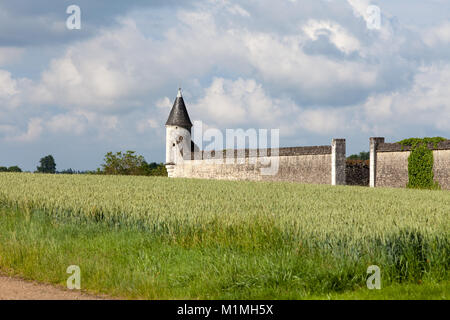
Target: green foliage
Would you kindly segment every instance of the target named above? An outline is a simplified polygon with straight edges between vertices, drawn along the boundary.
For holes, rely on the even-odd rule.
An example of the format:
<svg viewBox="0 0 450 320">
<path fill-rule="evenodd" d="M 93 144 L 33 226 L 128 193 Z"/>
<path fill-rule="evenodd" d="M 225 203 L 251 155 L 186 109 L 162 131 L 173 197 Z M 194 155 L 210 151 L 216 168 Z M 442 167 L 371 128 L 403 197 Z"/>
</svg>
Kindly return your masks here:
<svg viewBox="0 0 450 320">
<path fill-rule="evenodd" d="M 56 173 L 56 164 L 54 159 L 52 155 L 49 155 L 40 159 L 40 166 L 37 167 L 37 172 L 40 173 L 49 173 L 53 174 Z"/>
<path fill-rule="evenodd" d="M 414 149 L 417 145 L 422 144 L 429 145 L 427 144 L 432 144 L 434 148 L 438 146 L 436 145 L 440 142 L 448 140 L 442 137 L 426 137 L 424 138 L 413 138 L 405 139 L 401 141 L 397 142 L 403 146 L 409 146 L 413 148 Z"/>
<path fill-rule="evenodd" d="M 160 164 L 152 163 L 148 164 L 145 160 L 143 156 L 135 154 L 135 151 L 126 151 L 125 153 L 119 152 L 113 154 L 112 152 L 108 152 L 105 157 L 102 167 L 103 168 L 102 173 L 109 175 L 135 175 L 158 176 L 167 176 L 167 172 L 164 165 Z M 98 169 L 97 173 L 100 173 Z"/>
<path fill-rule="evenodd" d="M 0 166 L 0 172 L 22 172 L 21 168 L 17 166 L 10 166 L 9 168 L 2 166 Z"/>
<path fill-rule="evenodd" d="M 144 167 L 146 174 L 146 175 L 151 176 L 167 176 L 167 171 L 165 165 L 162 163 L 158 164 L 154 162 L 153 162 L 149 164 L 145 162 L 143 167 Z"/>
<path fill-rule="evenodd" d="M 439 187 L 438 183 L 434 181 L 433 165 L 434 161 L 433 154 L 431 150 L 427 146 L 423 144 L 418 144 L 412 151 L 408 159 L 408 172 L 409 180 L 407 186 L 408 188 L 431 189 L 438 189 Z"/>
<path fill-rule="evenodd" d="M 126 151 L 125 153 L 119 152 L 115 153 L 109 152 L 105 155 L 104 164 L 102 164 L 103 170 L 107 175 L 144 175 L 145 173 L 143 166 L 145 161 L 143 156 L 135 154 L 135 151 Z"/>
<path fill-rule="evenodd" d="M 356 154 L 351 155 L 346 159 L 351 160 L 369 160 L 370 158 L 370 154 L 371 153 L 362 151 L 358 154 L 360 155 Z"/>
<path fill-rule="evenodd" d="M 439 184 L 434 179 L 433 167 L 434 163 L 433 152 L 429 147 L 430 143 L 435 148 L 439 142 L 447 140 L 445 138 L 439 137 L 427 137 L 423 138 L 411 138 L 397 142 L 403 146 L 410 146 L 412 150 L 408 160 L 408 172 L 409 180 L 407 186 L 408 188 L 427 189 L 440 189 Z"/>
</svg>

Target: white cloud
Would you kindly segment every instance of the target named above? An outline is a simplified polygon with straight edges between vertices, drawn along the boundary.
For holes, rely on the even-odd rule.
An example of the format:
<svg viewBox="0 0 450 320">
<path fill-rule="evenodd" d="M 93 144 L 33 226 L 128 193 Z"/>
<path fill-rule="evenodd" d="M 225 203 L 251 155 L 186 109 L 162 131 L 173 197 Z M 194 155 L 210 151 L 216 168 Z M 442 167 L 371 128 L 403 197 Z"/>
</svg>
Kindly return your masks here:
<svg viewBox="0 0 450 320">
<path fill-rule="evenodd" d="M 392 107 L 393 99 L 396 94 L 395 92 L 394 94 L 373 96 L 368 97 L 368 98 L 364 105 L 365 112 L 366 112 L 368 117 L 374 117 L 386 119 L 386 117 L 392 116 Z"/>
<path fill-rule="evenodd" d="M 244 9 L 240 6 L 236 4 L 232 4 L 234 5 L 230 5 L 227 9 L 229 12 L 235 15 L 239 15 L 243 17 L 249 17 L 251 16 L 249 12 L 248 11 Z"/>
<path fill-rule="evenodd" d="M 249 51 L 249 59 L 252 64 L 261 74 L 264 80 L 274 85 L 297 90 L 301 97 L 321 103 L 329 104 L 332 100 L 340 99 L 346 90 L 367 90 L 377 85 L 378 71 L 376 67 L 362 62 L 352 61 L 338 61 L 322 56 L 304 54 L 298 37 L 288 36 L 281 38 L 266 34 L 246 34 L 245 39 L 245 44 Z M 352 99 L 349 95 L 347 98 Z"/>
<path fill-rule="evenodd" d="M 23 48 L 11 47 L 0 47 L 0 66 L 13 62 L 20 61 L 21 58 L 25 50 Z"/>
<path fill-rule="evenodd" d="M 335 109 L 318 108 L 318 109 L 307 110 L 303 111 L 299 117 L 300 125 L 307 130 L 316 134 L 331 134 L 336 133 L 343 130 L 346 122 L 346 118 L 348 115 L 343 108 Z"/>
<path fill-rule="evenodd" d="M 11 73 L 7 71 L 3 70 L 0 70 L 0 99 L 3 98 L 8 98 L 15 95 L 19 93 L 17 86 L 17 81 L 11 77 Z"/>
<path fill-rule="evenodd" d="M 119 129 L 118 128 L 120 122 L 118 116 L 112 115 L 107 115 L 99 113 L 84 110 L 80 109 L 81 110 L 77 110 L 75 114 L 86 119 L 87 119 L 89 126 L 96 129 L 101 133 L 104 134 L 108 131 Z"/>
<path fill-rule="evenodd" d="M 412 87 L 408 89 L 384 94 L 373 95 L 369 97 L 363 108 L 367 123 L 375 125 L 380 129 L 393 132 L 398 131 L 407 124 L 410 128 L 421 127 L 429 127 L 435 130 L 450 131 L 450 92 L 448 89 L 448 83 L 450 83 L 450 64 L 440 64 L 422 68 L 420 72 L 415 77 Z"/>
<path fill-rule="evenodd" d="M 13 109 L 19 106 L 22 102 L 22 88 L 29 82 L 25 79 L 15 79 L 10 72 L 0 69 L 0 111 L 5 110 L 11 113 Z"/>
<path fill-rule="evenodd" d="M 348 4 L 352 7 L 354 15 L 363 19 L 367 27 L 367 23 L 371 23 L 371 16 L 374 12 L 368 11 L 369 7 L 373 5 L 371 0 L 347 0 Z M 378 29 L 374 29 L 375 32 L 378 33 L 380 40 L 387 40 L 393 38 L 393 32 L 392 27 L 389 20 L 389 15 L 387 11 L 385 11 L 383 7 L 377 7 L 379 8 L 381 23 Z"/>
<path fill-rule="evenodd" d="M 306 54 L 303 50 L 304 35 L 298 35 L 298 28 L 287 35 L 249 30 L 245 25 L 234 24 L 230 26 L 218 26 L 214 10 L 200 6 L 195 10 L 181 10 L 176 13 L 176 22 L 168 29 L 162 32 L 163 39 L 157 40 L 145 36 L 131 18 L 124 18 L 118 27 L 102 31 L 94 38 L 71 45 L 63 56 L 53 60 L 38 81 L 29 84 L 21 102 L 42 105 L 56 105 L 69 110 L 80 109 L 109 114 L 129 112 L 149 106 L 146 100 L 150 94 L 155 95 L 161 90 L 179 83 L 194 83 L 197 77 L 211 77 L 223 71 L 252 79 L 257 75 L 261 81 L 277 90 L 288 90 L 308 103 L 328 104 L 332 101 L 346 99 L 346 103 L 358 101 L 348 91 L 353 92 L 359 89 L 368 91 L 377 86 L 378 74 L 377 66 L 369 65 L 363 61 L 340 61 L 324 56 Z M 329 32 L 330 41 L 347 54 L 361 49 L 360 41 L 339 24 L 328 21 L 311 19 L 304 27 L 304 31 L 310 38 L 315 39 L 324 32 Z M 225 1 L 226 8 L 234 8 L 234 3 Z M 167 105 L 166 101 L 158 101 L 156 106 Z"/>
<path fill-rule="evenodd" d="M 58 103 L 68 107 L 75 106 L 89 109 L 91 108 L 107 110 L 113 108 L 128 108 L 134 104 L 123 99 L 136 92 L 133 86 L 140 87 L 130 72 L 126 60 L 122 61 L 120 53 L 111 52 L 109 49 L 113 42 L 107 40 L 112 34 L 107 34 L 73 47 L 68 50 L 64 57 L 53 60 L 49 69 L 43 72 L 41 80 L 35 89 L 34 101 L 45 103 Z"/>
<path fill-rule="evenodd" d="M 424 41 L 427 45 L 432 47 L 439 44 L 444 45 L 449 45 L 450 43 L 450 21 L 446 21 L 440 25 L 429 29 L 425 31 L 423 36 L 424 40 Z"/>
<path fill-rule="evenodd" d="M 330 21 L 320 21 L 311 19 L 303 27 L 303 31 L 309 38 L 313 40 L 317 40 L 319 36 L 324 35 L 329 37 L 331 43 L 333 43 L 338 49 L 347 54 L 359 50 L 361 46 L 357 38 L 353 36 L 344 28 L 340 25 L 334 22 Z"/>
<path fill-rule="evenodd" d="M 153 129 L 157 128 L 162 125 L 155 119 L 149 118 L 151 119 L 147 119 L 139 120 L 136 125 L 136 129 L 138 133 L 142 133 L 141 134 L 149 131 L 149 129 Z"/>
<path fill-rule="evenodd" d="M 365 21 L 369 21 L 368 20 L 367 8 L 371 5 L 371 0 L 347 0 L 347 1 L 351 6 L 355 15 L 358 17 L 360 17 L 364 18 Z"/>
<path fill-rule="evenodd" d="M 252 123 L 257 124 L 271 124 L 276 125 L 278 120 L 292 112 L 292 103 L 276 99 L 272 99 L 254 79 L 244 79 L 240 78 L 234 81 L 222 78 L 214 78 L 210 86 L 205 89 L 203 97 L 192 105 L 192 110 L 209 120 L 221 125 L 239 125 Z"/>
<path fill-rule="evenodd" d="M 157 108 L 164 109 L 168 109 L 172 107 L 170 99 L 168 97 L 164 97 L 164 98 L 158 100 L 156 103 Z"/>
<path fill-rule="evenodd" d="M 20 142 L 31 142 L 37 140 L 40 136 L 43 131 L 42 120 L 43 119 L 37 118 L 31 118 L 28 123 L 27 130 L 26 132 L 18 135 L 12 136 L 8 136 L 4 139 L 7 141 Z"/>
<path fill-rule="evenodd" d="M 87 119 L 81 115 L 75 114 L 59 114 L 52 117 L 46 124 L 50 131 L 56 133 L 69 133 L 77 135 L 81 135 L 86 131 L 87 127 Z"/>
<path fill-rule="evenodd" d="M 306 131 L 321 135 L 326 135 L 345 129 L 349 117 L 352 117 L 352 110 L 348 108 L 305 108 L 300 106 L 288 99 L 273 98 L 253 79 L 244 79 L 240 78 L 234 81 L 222 78 L 215 78 L 209 87 L 205 89 L 204 96 L 190 107 L 194 113 L 202 115 L 202 120 L 212 124 L 219 128 L 241 126 L 246 127 L 251 126 L 268 129 L 279 128 L 282 136 L 287 137 Z"/>
</svg>

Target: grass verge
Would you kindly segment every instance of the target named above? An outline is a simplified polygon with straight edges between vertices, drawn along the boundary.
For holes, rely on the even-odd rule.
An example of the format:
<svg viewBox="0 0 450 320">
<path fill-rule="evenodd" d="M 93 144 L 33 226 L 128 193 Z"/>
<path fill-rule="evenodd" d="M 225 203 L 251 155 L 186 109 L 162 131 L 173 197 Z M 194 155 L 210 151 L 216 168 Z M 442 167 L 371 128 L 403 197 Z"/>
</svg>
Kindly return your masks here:
<svg viewBox="0 0 450 320">
<path fill-rule="evenodd" d="M 171 235 L 156 234 L 130 227 L 112 227 L 105 224 L 92 222 L 76 223 L 53 218 L 41 211 L 28 212 L 2 207 L 0 211 L 0 270 L 12 275 L 19 275 L 25 278 L 64 286 L 68 277 L 66 270 L 69 265 L 78 265 L 81 269 L 81 285 L 83 290 L 96 294 L 100 293 L 132 299 L 448 299 L 449 286 L 447 259 L 435 265 L 426 265 L 428 258 L 421 256 L 424 245 L 433 247 L 435 256 L 439 258 L 448 253 L 448 246 L 438 247 L 433 242 L 421 243 L 418 250 L 408 253 L 414 246 L 401 244 L 400 238 L 392 240 L 391 255 L 386 255 L 385 246 L 365 251 L 362 247 L 357 255 L 345 251 L 345 242 L 342 250 L 317 248 L 313 246 L 303 246 L 294 240 L 286 239 L 264 245 L 257 243 L 253 246 L 210 241 L 180 241 Z M 382 271 L 382 290 L 368 290 L 365 283 L 367 266 L 378 264 Z"/>
</svg>

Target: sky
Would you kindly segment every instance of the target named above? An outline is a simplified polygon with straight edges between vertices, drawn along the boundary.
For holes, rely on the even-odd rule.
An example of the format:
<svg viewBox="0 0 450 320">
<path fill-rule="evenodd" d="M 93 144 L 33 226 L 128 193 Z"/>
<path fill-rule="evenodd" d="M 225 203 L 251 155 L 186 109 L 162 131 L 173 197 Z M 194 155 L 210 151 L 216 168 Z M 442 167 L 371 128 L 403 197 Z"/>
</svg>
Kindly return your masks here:
<svg viewBox="0 0 450 320">
<path fill-rule="evenodd" d="M 112 1 L 64 0 L 0 0 L 0 166 L 18 165 L 25 170 L 35 170 L 40 158 L 49 154 L 54 156 L 58 169 L 92 170 L 100 166 L 107 151 L 135 150 L 150 162 L 165 162 L 165 123 L 180 86 L 192 121 L 201 120 L 205 128 L 230 129 L 235 128 L 280 129 L 280 146 L 330 145 L 332 138 L 347 138 L 347 155 L 369 150 L 369 137 L 381 136 L 392 142 L 411 137 L 438 136 L 450 138 L 450 0 L 393 0 L 389 1 L 349 0 L 199 0 L 195 1 L 147 0 Z M 77 4 L 81 10 L 81 29 L 68 29 L 66 8 Z M 374 28 L 369 6 L 378 6 L 381 16 L 379 28 Z"/>
</svg>

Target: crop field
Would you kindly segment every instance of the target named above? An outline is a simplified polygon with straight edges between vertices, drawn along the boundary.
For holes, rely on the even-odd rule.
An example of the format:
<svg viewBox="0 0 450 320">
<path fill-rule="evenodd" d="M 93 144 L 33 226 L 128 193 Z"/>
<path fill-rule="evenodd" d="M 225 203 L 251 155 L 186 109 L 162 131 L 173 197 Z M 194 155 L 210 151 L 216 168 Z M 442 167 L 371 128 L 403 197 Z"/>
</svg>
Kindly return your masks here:
<svg viewBox="0 0 450 320">
<path fill-rule="evenodd" d="M 75 264 L 82 270 L 82 290 L 132 298 L 165 299 L 293 299 L 355 297 L 370 298 L 371 291 L 366 288 L 367 266 L 376 265 L 381 269 L 382 289 L 372 293 L 376 298 L 448 298 L 450 255 L 450 192 L 356 187 L 342 186 L 338 187 L 289 183 L 273 183 L 175 179 L 148 177 L 0 173 L 0 271 L 46 282 L 65 285 L 67 266 Z"/>
</svg>

